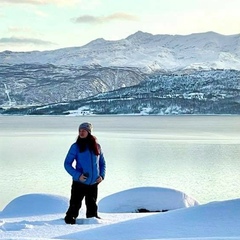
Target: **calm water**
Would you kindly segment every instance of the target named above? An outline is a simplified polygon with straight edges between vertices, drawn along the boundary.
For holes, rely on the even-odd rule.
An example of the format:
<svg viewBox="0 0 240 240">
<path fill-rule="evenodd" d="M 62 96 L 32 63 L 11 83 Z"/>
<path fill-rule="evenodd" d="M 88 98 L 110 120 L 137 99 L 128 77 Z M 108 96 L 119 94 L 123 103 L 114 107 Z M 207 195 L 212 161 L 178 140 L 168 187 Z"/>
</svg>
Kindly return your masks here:
<svg viewBox="0 0 240 240">
<path fill-rule="evenodd" d="M 65 156 L 71 144 L 75 141 L 79 124 L 84 121 L 89 121 L 93 123 L 94 129 L 93 134 L 96 135 L 103 149 L 107 164 L 107 177 L 99 187 L 99 199 L 110 194 L 129 188 L 144 186 L 154 186 L 174 188 L 184 192 L 194 197 L 201 203 L 231 199 L 240 197 L 240 116 L 94 116 L 72 117 L 56 116 L 52 117 L 40 116 L 0 116 L 0 211 L 12 200 L 21 195 L 31 193 L 46 193 L 57 194 L 69 197 L 70 192 L 71 178 L 64 170 L 63 163 Z"/>
</svg>

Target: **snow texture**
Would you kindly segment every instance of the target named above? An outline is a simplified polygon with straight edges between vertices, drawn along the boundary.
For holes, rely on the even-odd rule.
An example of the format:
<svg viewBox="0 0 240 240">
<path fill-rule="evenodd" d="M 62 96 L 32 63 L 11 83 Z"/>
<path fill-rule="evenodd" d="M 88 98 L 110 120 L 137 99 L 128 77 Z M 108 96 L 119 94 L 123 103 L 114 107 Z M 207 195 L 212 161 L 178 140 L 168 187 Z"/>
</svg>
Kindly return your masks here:
<svg viewBox="0 0 240 240">
<path fill-rule="evenodd" d="M 199 240 L 240 240 L 240 199 L 234 199 L 200 205 L 196 200 L 177 190 L 171 189 L 152 187 L 143 187 L 126 190 L 109 196 L 101 200 L 99 204 L 105 212 L 100 212 L 101 219 L 92 218 L 86 219 L 81 217 L 84 213 L 82 208 L 76 225 L 66 225 L 63 219 L 67 205 L 67 199 L 61 196 L 45 194 L 30 194 L 18 197 L 9 203 L 0 214 L 0 239 L 64 239 L 101 240 L 130 240 L 171 239 L 188 240 L 192 239 Z M 151 213 L 123 213 L 127 210 L 130 211 L 137 206 L 148 207 L 154 209 L 157 207 L 176 209 L 167 212 Z M 124 206 L 127 201 L 129 207 Z"/>
</svg>

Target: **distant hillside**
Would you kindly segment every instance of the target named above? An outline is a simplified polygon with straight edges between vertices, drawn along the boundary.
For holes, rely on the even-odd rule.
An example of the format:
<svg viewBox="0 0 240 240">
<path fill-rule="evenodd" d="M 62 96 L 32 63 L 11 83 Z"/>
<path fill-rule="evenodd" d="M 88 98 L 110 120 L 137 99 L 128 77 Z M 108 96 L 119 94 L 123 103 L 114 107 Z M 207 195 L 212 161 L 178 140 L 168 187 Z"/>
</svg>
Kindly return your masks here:
<svg viewBox="0 0 240 240">
<path fill-rule="evenodd" d="M 142 32 L 137 32 L 125 39 L 114 41 L 107 41 L 103 39 L 97 39 L 81 47 L 66 48 L 52 51 L 46 51 L 40 52 L 36 51 L 30 52 L 14 52 L 6 51 L 0 53 L 0 64 L 33 64 L 31 63 L 42 64 L 65 65 L 86 66 L 99 65 L 103 67 L 115 66 L 116 67 L 136 67 L 145 72 L 151 72 L 157 70 L 176 70 L 185 68 L 204 69 L 236 69 L 240 70 L 240 34 L 232 35 L 222 35 L 213 32 L 199 33 L 187 35 L 154 35 Z"/>
<path fill-rule="evenodd" d="M 207 114 L 215 113 L 222 114 L 238 114 L 239 99 L 240 47 L 240 34 L 226 36 L 212 32 L 191 34 L 186 36 L 178 35 L 154 35 L 147 33 L 137 32 L 125 39 L 114 41 L 107 41 L 103 39 L 97 39 L 81 47 L 66 48 L 52 51 L 14 52 L 6 51 L 0 53 L 0 101 L 1 113 L 5 113 L 50 114 L 68 114 L 70 109 L 75 110 L 82 106 L 89 113 L 107 114 L 126 113 L 168 114 L 188 113 Z"/>
<path fill-rule="evenodd" d="M 25 108 L 21 109 L 17 108 L 2 110 L 1 113 L 8 114 L 52 114 L 57 115 L 72 114 L 76 115 L 93 114 L 154 114 L 158 115 L 173 114 L 240 114 L 240 71 L 232 70 L 214 70 L 210 71 L 189 72 L 167 73 L 155 73 L 148 76 L 148 79 L 134 86 L 122 88 L 117 90 L 99 94 L 85 99 L 63 103 L 45 105 Z"/>
</svg>

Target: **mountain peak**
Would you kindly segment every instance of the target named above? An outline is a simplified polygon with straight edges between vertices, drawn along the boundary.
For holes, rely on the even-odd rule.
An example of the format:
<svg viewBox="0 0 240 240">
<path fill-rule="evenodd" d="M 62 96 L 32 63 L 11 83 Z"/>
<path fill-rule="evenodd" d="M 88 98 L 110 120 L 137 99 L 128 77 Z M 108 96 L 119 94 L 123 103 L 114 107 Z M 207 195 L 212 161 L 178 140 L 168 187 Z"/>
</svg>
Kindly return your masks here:
<svg viewBox="0 0 240 240">
<path fill-rule="evenodd" d="M 93 45 L 97 45 L 105 43 L 107 41 L 103 38 L 98 38 L 96 39 L 91 41 L 87 44 L 84 46 Z"/>
<path fill-rule="evenodd" d="M 214 32 L 196 33 L 188 35 L 171 35 L 157 34 L 155 35 L 140 31 L 138 31 L 124 39 L 115 41 L 106 40 L 101 37 L 81 47 L 68 48 L 45 52 L 27 52 L 23 53 L 5 52 L 0 53 L 0 63 L 7 64 L 35 63 L 44 64 L 50 63 L 58 66 L 63 65 L 88 66 L 96 64 L 107 67 L 115 66 L 120 67 L 135 67 L 143 69 L 146 72 L 153 72 L 159 70 L 163 70 L 172 71 L 187 68 L 192 68 L 192 66 L 198 66 L 205 69 L 240 69 L 240 40 L 239 35 L 222 35 Z"/>
<path fill-rule="evenodd" d="M 126 39 L 128 40 L 132 40 L 139 39 L 137 40 L 141 39 L 145 39 L 153 36 L 154 35 L 146 32 L 138 31 L 137 32 L 133 34 L 128 36 Z"/>
</svg>

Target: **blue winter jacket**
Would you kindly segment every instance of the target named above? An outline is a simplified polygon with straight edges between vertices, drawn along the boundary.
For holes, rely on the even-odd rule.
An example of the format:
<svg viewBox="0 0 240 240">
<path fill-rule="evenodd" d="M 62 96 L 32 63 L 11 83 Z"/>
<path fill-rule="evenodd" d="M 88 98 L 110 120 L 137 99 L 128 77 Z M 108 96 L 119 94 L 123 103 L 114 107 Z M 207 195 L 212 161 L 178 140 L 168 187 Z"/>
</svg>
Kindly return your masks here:
<svg viewBox="0 0 240 240">
<path fill-rule="evenodd" d="M 84 173 L 88 173 L 89 175 L 85 182 L 81 182 L 88 185 L 90 185 L 95 184 L 98 177 L 100 176 L 104 179 L 105 176 L 106 166 L 105 160 L 99 144 L 100 151 L 100 155 L 97 156 L 91 151 L 87 148 L 84 152 L 80 152 L 77 143 L 73 143 L 75 144 L 72 144 L 67 154 L 64 162 L 64 166 L 66 170 L 72 177 L 74 181 L 79 181 L 80 176 Z"/>
</svg>

